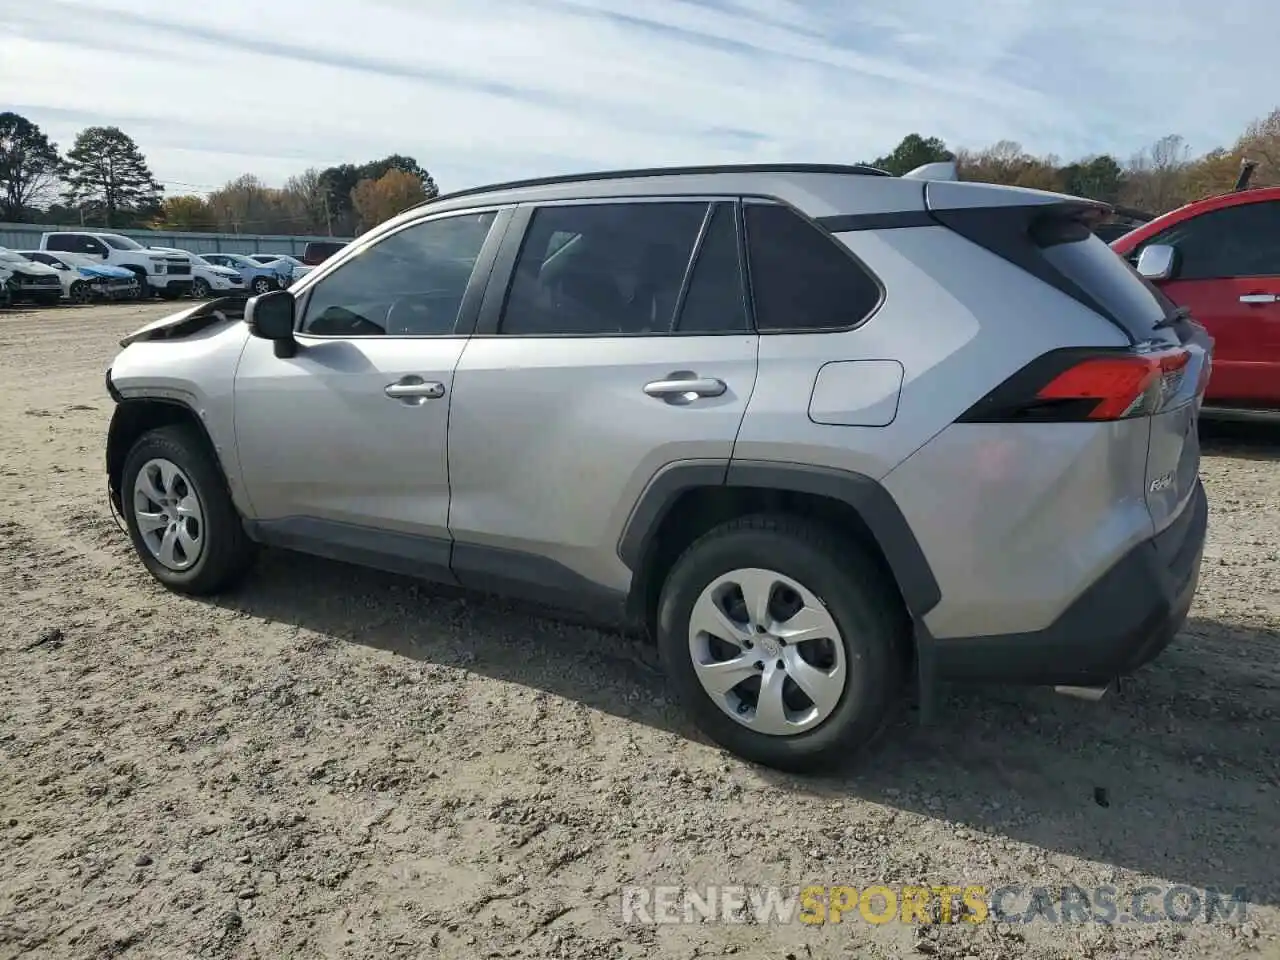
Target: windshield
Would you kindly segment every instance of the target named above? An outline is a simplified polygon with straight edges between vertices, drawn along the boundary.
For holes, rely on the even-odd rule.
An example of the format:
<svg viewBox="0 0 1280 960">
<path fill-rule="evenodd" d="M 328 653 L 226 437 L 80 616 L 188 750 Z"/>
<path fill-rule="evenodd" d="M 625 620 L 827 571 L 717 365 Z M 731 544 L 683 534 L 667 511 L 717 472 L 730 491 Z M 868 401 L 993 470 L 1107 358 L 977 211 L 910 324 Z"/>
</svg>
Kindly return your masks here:
<svg viewBox="0 0 1280 960">
<path fill-rule="evenodd" d="M 118 250 L 139 250 L 144 249 L 140 244 L 130 238 L 124 236 L 103 234 L 98 237 L 111 247 Z"/>
<path fill-rule="evenodd" d="M 214 265 L 200 256 L 195 254 L 188 254 L 190 260 L 194 265 L 209 266 L 214 266 Z"/>
</svg>

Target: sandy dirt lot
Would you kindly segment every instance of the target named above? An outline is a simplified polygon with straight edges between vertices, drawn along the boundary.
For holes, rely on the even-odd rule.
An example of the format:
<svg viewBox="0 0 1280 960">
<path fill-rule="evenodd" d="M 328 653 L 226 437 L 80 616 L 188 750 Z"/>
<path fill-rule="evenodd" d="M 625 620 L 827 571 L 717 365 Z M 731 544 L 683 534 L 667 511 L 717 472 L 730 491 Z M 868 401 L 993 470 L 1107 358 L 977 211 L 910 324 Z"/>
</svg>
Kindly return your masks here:
<svg viewBox="0 0 1280 960">
<path fill-rule="evenodd" d="M 111 406 L 101 378 L 121 335 L 172 308 L 157 304 L 0 313 L 0 958 L 745 957 L 777 958 L 1280 957 L 1280 427 L 1215 430 L 1202 465 L 1212 504 L 1210 543 L 1194 615 L 1172 649 L 1116 695 L 1092 705 L 1038 690 L 950 689 L 937 726 L 922 729 L 905 720 L 860 762 L 818 779 L 791 778 L 748 766 L 699 740 L 669 704 L 651 651 L 629 638 L 537 616 L 536 611 L 298 555 L 267 554 L 247 586 L 213 602 L 177 598 L 145 576 L 107 510 L 102 449 Z M 620 892 L 629 885 L 812 884 L 1115 886 L 1120 901 L 1138 888 L 1175 885 L 1248 889 L 1246 911 L 1216 922 L 1111 924 L 979 923 L 764 923 L 623 924 Z"/>
</svg>

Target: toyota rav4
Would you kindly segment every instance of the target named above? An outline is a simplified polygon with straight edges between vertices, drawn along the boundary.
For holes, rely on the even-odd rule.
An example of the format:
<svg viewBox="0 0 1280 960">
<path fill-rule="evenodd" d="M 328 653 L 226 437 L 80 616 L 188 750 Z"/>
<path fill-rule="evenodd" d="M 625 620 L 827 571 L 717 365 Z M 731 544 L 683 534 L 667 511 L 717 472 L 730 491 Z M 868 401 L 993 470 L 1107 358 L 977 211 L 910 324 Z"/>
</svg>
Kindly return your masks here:
<svg viewBox="0 0 1280 960">
<path fill-rule="evenodd" d="M 245 301 L 216 301 L 150 324 L 127 338 L 106 377 L 116 406 L 106 447 L 110 491 L 143 564 L 168 588 L 197 595 L 225 589 L 247 572 L 257 545 L 281 547 L 640 623 L 655 637 L 673 689 L 708 736 L 744 757 L 781 768 L 807 769 L 847 753 L 874 736 L 913 676 L 926 696 L 937 678 L 1098 688 L 1155 657 L 1182 625 L 1196 587 L 1208 511 L 1198 472 L 1197 414 L 1212 357 L 1209 337 L 1090 231 L 1102 207 L 1068 196 L 852 167 L 765 165 L 625 171 L 503 184 L 431 200 L 374 229 L 290 288 Z"/>
</svg>

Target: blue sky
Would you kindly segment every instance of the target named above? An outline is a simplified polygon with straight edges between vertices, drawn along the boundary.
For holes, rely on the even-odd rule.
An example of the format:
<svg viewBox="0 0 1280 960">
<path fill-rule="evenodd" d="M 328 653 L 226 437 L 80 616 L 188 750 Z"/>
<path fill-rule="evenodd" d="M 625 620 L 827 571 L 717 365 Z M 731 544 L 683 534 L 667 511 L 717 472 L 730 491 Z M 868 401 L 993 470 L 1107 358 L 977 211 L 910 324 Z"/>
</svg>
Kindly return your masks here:
<svg viewBox="0 0 1280 960">
<path fill-rule="evenodd" d="M 444 190 L 512 177 L 625 166 L 779 160 L 854 162 L 885 153 L 908 131 L 941 136 L 951 145 L 979 147 L 1004 138 L 1066 157 L 1109 151 L 1124 157 L 1167 133 L 1181 133 L 1196 152 L 1232 141 L 1248 121 L 1280 105 L 1280 7 L 1251 0 L 979 0 L 466 0 L 223 0 L 215 4 L 141 4 L 133 0 L 0 0 L 0 109 L 15 109 L 39 123 L 64 149 L 86 124 L 116 124 L 136 138 L 169 193 L 204 191 L 248 171 L 275 185 L 306 167 L 409 153 L 430 169 Z"/>
</svg>

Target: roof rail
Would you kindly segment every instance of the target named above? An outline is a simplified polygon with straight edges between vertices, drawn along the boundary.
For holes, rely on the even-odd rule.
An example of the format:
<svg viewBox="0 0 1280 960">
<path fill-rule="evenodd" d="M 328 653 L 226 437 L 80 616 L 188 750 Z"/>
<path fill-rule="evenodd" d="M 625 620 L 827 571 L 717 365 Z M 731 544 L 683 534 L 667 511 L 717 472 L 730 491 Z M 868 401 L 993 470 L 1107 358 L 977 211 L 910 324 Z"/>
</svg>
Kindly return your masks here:
<svg viewBox="0 0 1280 960">
<path fill-rule="evenodd" d="M 684 166 L 660 167 L 605 171 L 550 176 L 479 186 L 443 194 L 408 208 L 413 209 L 447 200 L 514 189 L 594 181 L 670 176 L 706 175 L 726 173 L 792 173 L 858 175 L 891 177 L 890 173 L 868 165 L 761 163 L 755 164 Z"/>
</svg>

